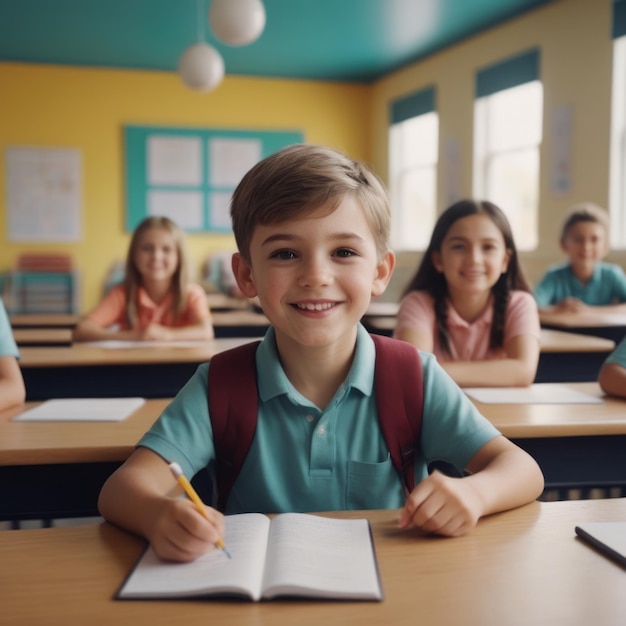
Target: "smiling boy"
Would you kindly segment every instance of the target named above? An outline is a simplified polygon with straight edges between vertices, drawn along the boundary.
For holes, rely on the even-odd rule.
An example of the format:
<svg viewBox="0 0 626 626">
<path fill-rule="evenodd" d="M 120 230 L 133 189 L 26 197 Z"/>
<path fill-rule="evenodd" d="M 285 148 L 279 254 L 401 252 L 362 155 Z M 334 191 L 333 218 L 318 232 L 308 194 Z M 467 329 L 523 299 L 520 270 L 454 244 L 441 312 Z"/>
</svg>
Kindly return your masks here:
<svg viewBox="0 0 626 626">
<path fill-rule="evenodd" d="M 390 212 L 386 192 L 377 178 L 364 166 L 331 149 L 310 145 L 293 145 L 263 160 L 246 173 L 232 197 L 231 214 L 238 251 L 233 258 L 233 268 L 239 287 L 246 297 L 257 297 L 272 325 L 256 351 L 258 410 L 256 429 L 248 454 L 226 502 L 225 513 L 341 510 L 346 509 L 399 509 L 399 527 L 417 526 L 442 535 L 455 536 L 469 532 L 481 516 L 521 505 L 536 498 L 544 487 L 541 472 L 533 459 L 501 435 L 476 409 L 430 354 L 421 353 L 423 396 L 422 430 L 414 465 L 415 489 L 407 496 L 393 465 L 379 425 L 374 392 L 375 344 L 360 323 L 372 296 L 383 294 L 394 268 L 394 255 L 388 248 Z M 207 400 L 210 394 L 207 364 L 203 364 L 141 441 L 127 462 L 108 479 L 99 497 L 100 512 L 109 520 L 146 537 L 161 558 L 188 561 L 213 548 L 223 534 L 223 514 L 207 505 L 207 521 L 189 501 L 169 495 L 175 483 L 165 460 L 178 462 L 189 476 L 206 468 L 214 478 L 216 470 L 215 448 Z M 436 471 L 428 475 L 428 463 L 434 459 L 447 461 L 468 476 L 456 479 Z"/>
</svg>

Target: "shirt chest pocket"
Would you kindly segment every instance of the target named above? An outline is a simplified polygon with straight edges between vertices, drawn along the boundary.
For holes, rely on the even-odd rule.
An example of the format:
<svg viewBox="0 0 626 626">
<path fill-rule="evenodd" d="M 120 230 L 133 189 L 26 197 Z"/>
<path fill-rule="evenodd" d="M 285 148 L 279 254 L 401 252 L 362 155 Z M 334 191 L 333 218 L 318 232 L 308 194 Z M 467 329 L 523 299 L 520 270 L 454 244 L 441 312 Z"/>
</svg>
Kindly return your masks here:
<svg viewBox="0 0 626 626">
<path fill-rule="evenodd" d="M 346 509 L 381 509 L 396 508 L 404 505 L 404 496 L 400 479 L 393 466 L 390 456 L 385 461 L 378 463 L 368 463 L 356 461 L 350 461 L 348 467 L 348 479 L 346 499 Z"/>
</svg>

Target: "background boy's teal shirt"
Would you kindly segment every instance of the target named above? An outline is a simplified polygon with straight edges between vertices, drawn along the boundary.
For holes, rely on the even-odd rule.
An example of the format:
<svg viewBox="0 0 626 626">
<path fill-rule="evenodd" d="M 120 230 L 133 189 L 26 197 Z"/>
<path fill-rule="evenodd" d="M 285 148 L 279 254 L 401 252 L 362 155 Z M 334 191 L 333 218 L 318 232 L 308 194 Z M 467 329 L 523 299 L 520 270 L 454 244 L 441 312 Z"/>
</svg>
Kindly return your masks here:
<svg viewBox="0 0 626 626">
<path fill-rule="evenodd" d="M 0 356 L 13 356 L 19 359 L 19 352 L 12 333 L 12 329 L 4 306 L 0 298 Z"/>
<path fill-rule="evenodd" d="M 387 447 L 379 428 L 374 393 L 374 345 L 366 330 L 359 324 L 354 361 L 348 376 L 326 408 L 322 411 L 299 393 L 288 380 L 281 366 L 276 350 L 274 329 L 270 328 L 256 353 L 259 399 L 258 427 L 251 448 L 227 503 L 227 513 L 305 511 L 396 508 L 403 505 L 405 498 L 400 480 L 393 468 Z M 434 459 L 446 460 L 462 470 L 481 447 L 499 433 L 479 412 L 460 389 L 437 363 L 433 355 L 422 353 L 424 380 L 424 405 L 421 444 L 422 455 L 418 454 L 415 467 L 416 484 L 427 475 L 427 463 Z M 209 363 L 204 363 L 197 371 L 138 445 L 150 448 L 168 461 L 177 461 L 189 477 L 207 466 L 211 475 L 215 468 L 215 455 L 207 399 L 207 378 Z"/>
<path fill-rule="evenodd" d="M 626 338 L 625 336 L 617 347 L 609 356 L 606 360 L 606 363 L 616 363 L 626 368 Z"/>
<path fill-rule="evenodd" d="M 587 284 L 583 285 L 573 273 L 569 263 L 555 266 L 550 268 L 535 288 L 534 293 L 537 303 L 540 308 L 558 304 L 567 297 L 574 297 L 591 306 L 599 306 L 622 302 L 626 302 L 626 275 L 619 265 L 602 262 L 597 262 L 594 268 L 593 276 Z"/>
</svg>

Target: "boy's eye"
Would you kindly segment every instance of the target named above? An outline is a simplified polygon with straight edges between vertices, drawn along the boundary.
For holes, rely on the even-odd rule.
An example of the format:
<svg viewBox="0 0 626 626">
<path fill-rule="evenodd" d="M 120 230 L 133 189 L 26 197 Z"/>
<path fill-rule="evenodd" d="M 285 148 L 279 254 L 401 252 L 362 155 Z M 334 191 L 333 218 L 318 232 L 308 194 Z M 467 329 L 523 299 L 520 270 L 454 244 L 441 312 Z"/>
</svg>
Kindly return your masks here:
<svg viewBox="0 0 626 626">
<path fill-rule="evenodd" d="M 341 258 L 348 258 L 352 256 L 356 256 L 357 252 L 351 249 L 343 248 L 342 249 L 338 249 L 335 253 L 335 255 Z"/>
<path fill-rule="evenodd" d="M 291 250 L 278 250 L 270 255 L 270 258 L 275 258 L 283 260 L 290 260 L 296 258 L 296 253 Z"/>
</svg>

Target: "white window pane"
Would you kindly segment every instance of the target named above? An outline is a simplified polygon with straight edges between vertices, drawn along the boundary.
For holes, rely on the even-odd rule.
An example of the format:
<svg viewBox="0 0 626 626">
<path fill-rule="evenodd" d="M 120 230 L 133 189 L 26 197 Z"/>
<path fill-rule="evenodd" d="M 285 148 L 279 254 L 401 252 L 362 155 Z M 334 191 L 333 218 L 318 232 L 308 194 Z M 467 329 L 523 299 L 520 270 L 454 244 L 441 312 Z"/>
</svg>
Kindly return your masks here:
<svg viewBox="0 0 626 626">
<path fill-rule="evenodd" d="M 611 246 L 617 248 L 626 248 L 626 37 L 621 37 L 613 41 L 613 72 L 612 97 L 610 168 L 610 184 L 609 209 L 611 224 Z"/>
<path fill-rule="evenodd" d="M 434 224 L 436 195 L 436 173 L 434 168 L 425 168 L 408 173 L 401 178 L 400 183 L 401 210 L 403 217 L 400 235 L 401 247 L 405 249 L 423 249 L 427 247 Z"/>
<path fill-rule="evenodd" d="M 539 154 L 537 149 L 530 149 L 495 156 L 490 159 L 487 169 L 487 189 L 486 198 L 496 204 L 505 212 L 513 230 L 516 246 L 521 250 L 535 249 L 537 245 L 537 219 L 539 164 Z"/>
<path fill-rule="evenodd" d="M 501 91 L 487 97 L 489 121 L 487 140 L 488 150 L 493 151 L 507 150 L 513 147 L 535 145 L 541 141 L 542 125 L 542 84 L 538 81 L 534 81 L 513 88 Z"/>
<path fill-rule="evenodd" d="M 399 124 L 401 136 L 401 157 L 403 165 L 408 169 L 434 163 L 437 159 L 438 149 L 438 115 L 435 113 L 429 113 L 405 121 Z"/>
</svg>

